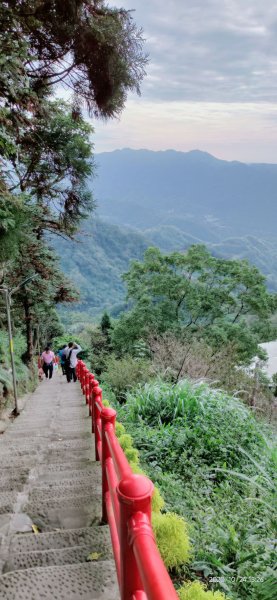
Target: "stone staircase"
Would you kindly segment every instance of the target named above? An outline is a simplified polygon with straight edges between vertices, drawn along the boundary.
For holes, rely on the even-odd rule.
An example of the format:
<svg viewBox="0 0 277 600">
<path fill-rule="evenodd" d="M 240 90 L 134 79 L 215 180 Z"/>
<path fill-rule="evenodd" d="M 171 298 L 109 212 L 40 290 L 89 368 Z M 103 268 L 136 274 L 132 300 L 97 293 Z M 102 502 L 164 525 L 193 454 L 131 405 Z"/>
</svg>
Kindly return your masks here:
<svg viewBox="0 0 277 600">
<path fill-rule="evenodd" d="M 91 432 L 91 422 L 78 383 L 69 383 L 59 374 L 55 374 L 52 380 L 42 382 L 29 400 L 25 408 L 0 438 L 0 600 L 120 600 L 108 526 L 101 525 L 101 467 L 94 459 L 94 441 Z"/>
</svg>

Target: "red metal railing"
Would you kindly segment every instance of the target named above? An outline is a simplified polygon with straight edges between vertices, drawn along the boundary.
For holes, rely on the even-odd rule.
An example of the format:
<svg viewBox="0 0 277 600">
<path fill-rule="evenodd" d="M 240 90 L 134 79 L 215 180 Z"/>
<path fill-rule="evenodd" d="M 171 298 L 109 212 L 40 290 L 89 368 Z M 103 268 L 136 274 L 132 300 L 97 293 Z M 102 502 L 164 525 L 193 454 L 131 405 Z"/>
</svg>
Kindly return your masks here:
<svg viewBox="0 0 277 600">
<path fill-rule="evenodd" d="M 151 481 L 146 477 L 134 474 L 120 445 L 115 434 L 116 411 L 111 408 L 104 407 L 102 403 L 102 391 L 97 380 L 89 371 L 83 361 L 79 360 L 77 366 L 77 373 L 92 419 L 92 431 L 95 436 L 95 448 L 96 460 L 101 460 L 102 470 L 102 520 L 109 525 L 119 585 L 121 600 L 178 600 L 178 597 L 158 550 L 151 525 L 151 500 L 154 487 Z"/>
</svg>

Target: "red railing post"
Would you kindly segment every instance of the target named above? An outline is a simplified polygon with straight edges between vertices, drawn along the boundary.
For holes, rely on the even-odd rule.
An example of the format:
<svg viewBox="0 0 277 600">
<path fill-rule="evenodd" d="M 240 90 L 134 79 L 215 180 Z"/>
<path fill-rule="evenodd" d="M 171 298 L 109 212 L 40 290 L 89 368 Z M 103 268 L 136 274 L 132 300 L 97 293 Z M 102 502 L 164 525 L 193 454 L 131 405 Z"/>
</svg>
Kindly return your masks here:
<svg viewBox="0 0 277 600">
<path fill-rule="evenodd" d="M 77 363 L 77 369 L 76 371 L 78 379 L 80 382 L 81 383 L 82 374 L 82 370 L 84 366 L 84 364 L 82 360 L 78 360 Z"/>
<path fill-rule="evenodd" d="M 85 365 L 84 367 L 82 377 L 82 391 L 84 396 L 86 393 L 86 378 L 88 371 L 87 367 Z"/>
<path fill-rule="evenodd" d="M 95 389 L 98 388 L 99 384 L 99 383 L 95 378 L 92 384 L 91 404 L 91 410 L 92 424 L 92 428 L 91 430 L 93 434 L 95 431 Z"/>
<path fill-rule="evenodd" d="M 120 505 L 120 566 L 121 572 L 120 576 L 121 588 L 121 600 L 129 600 L 132 596 L 136 597 L 136 592 L 143 591 L 143 587 L 132 547 L 129 542 L 129 537 L 128 524 L 131 518 L 139 511 L 145 514 L 151 523 L 151 499 L 154 488 L 153 483 L 146 477 L 139 475 L 131 475 L 128 478 L 121 480 L 117 488 L 117 492 Z"/>
<path fill-rule="evenodd" d="M 89 378 L 89 384 L 88 399 L 89 411 L 89 415 L 92 416 L 92 397 L 93 389 L 94 375 L 90 373 Z"/>
<path fill-rule="evenodd" d="M 80 376 L 80 381 L 82 392 L 83 392 L 84 375 L 84 374 L 86 367 L 84 363 L 83 363 Z"/>
<path fill-rule="evenodd" d="M 147 515 L 143 512 L 139 511 L 130 518 L 128 523 L 129 543 L 133 549 L 134 554 L 143 585 L 143 589 L 146 595 L 147 600 L 178 600 L 178 596 L 164 564 L 162 560 L 155 540 L 154 533 Z M 136 592 L 135 599 L 139 595 Z"/>
<path fill-rule="evenodd" d="M 114 431 L 115 425 L 116 416 L 116 412 L 113 408 L 103 407 L 101 412 L 102 432 L 102 523 L 107 523 L 108 522 L 106 502 L 106 494 L 109 490 L 106 467 L 106 461 L 111 458 L 111 453 L 109 447 L 108 442 L 106 438 L 105 433 L 108 429 Z"/>
<path fill-rule="evenodd" d="M 94 388 L 94 424 L 95 446 L 95 460 L 99 462 L 100 458 L 99 446 L 101 443 L 101 420 L 102 398 L 102 389 L 98 386 Z"/>
<path fill-rule="evenodd" d="M 86 404 L 90 403 L 89 402 L 89 398 L 90 382 L 90 375 L 91 375 L 89 370 L 87 370 L 85 380 L 85 392 Z"/>
</svg>

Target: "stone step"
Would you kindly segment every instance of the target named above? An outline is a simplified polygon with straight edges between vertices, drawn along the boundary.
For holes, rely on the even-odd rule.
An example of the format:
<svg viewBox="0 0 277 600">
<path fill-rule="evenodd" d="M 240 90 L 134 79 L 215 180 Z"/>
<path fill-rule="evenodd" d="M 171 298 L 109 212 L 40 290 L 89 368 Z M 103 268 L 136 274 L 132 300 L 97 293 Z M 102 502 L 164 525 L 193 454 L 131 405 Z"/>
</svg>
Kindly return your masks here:
<svg viewBox="0 0 277 600">
<path fill-rule="evenodd" d="M 87 543 L 86 545 L 82 545 L 67 547 L 67 548 L 15 553 L 10 554 L 10 557 L 3 567 L 3 573 L 38 567 L 57 566 L 89 562 L 95 560 L 97 562 L 113 558 L 110 543 L 105 546 L 98 544 Z M 95 556 L 91 556 L 94 552 Z"/>
<path fill-rule="evenodd" d="M 94 437 L 91 432 L 91 420 L 78 384 L 69 386 L 61 376 L 56 375 L 54 381 L 43 382 L 29 400 L 25 408 L 0 439 L 0 454 L 1 458 L 0 475 L 1 486 L 0 501 L 0 573 L 0 600 L 119 600 L 115 564 L 113 559 L 109 527 L 101 525 L 102 510 L 101 477 L 101 464 L 95 462 Z M 35 524 L 39 533 L 32 531 Z"/>
<path fill-rule="evenodd" d="M 92 461 L 86 460 L 88 461 L 77 462 L 74 461 L 70 463 L 54 463 L 51 467 L 46 465 L 41 465 L 38 469 L 38 476 L 41 480 L 45 479 L 46 482 L 51 480 L 55 481 L 56 480 L 80 478 L 80 479 L 88 477 L 101 478 L 101 467 L 99 462 Z"/>
<path fill-rule="evenodd" d="M 31 439 L 33 443 L 49 441 L 49 433 L 47 434 L 44 432 L 35 432 L 25 431 L 23 432 L 18 432 L 11 434 L 5 436 L 5 443 L 3 442 L 3 447 L 7 445 L 13 447 L 18 443 L 23 443 L 27 440 Z M 73 429 L 72 427 L 69 429 L 63 428 L 62 433 L 60 430 L 56 430 L 52 429 L 51 438 L 52 441 L 57 441 L 65 439 L 91 439 L 91 425 L 89 422 L 88 427 L 79 425 L 80 427 Z M 2 446 L 1 442 L 2 440 L 0 438 L 0 447 Z"/>
<path fill-rule="evenodd" d="M 77 498 L 81 496 L 88 498 L 93 495 L 97 494 L 101 495 L 101 485 L 90 482 L 81 483 L 77 480 L 74 486 L 74 482 L 67 481 L 66 484 L 60 484 L 52 486 L 45 486 L 40 488 L 36 488 L 32 489 L 29 495 L 29 499 L 31 503 L 44 503 L 52 500 L 52 502 L 63 498 L 66 502 L 68 498 Z"/>
<path fill-rule="evenodd" d="M 61 474 L 61 476 L 70 477 L 71 472 L 73 477 L 77 474 L 81 475 L 91 471 L 91 472 L 99 470 L 99 463 L 97 463 L 93 460 L 89 459 L 80 459 L 79 461 L 75 461 L 70 462 L 67 456 L 67 462 L 50 464 L 47 462 L 41 462 L 34 467 L 40 479 L 45 476 L 47 480 L 53 472 L 54 479 Z M 31 471 L 31 467 L 27 467 L 23 468 L 21 464 L 10 467 L 2 464 L 0 468 L 0 481 L 12 477 L 19 478 L 28 477 L 29 472 Z"/>
<path fill-rule="evenodd" d="M 50 451 L 61 451 L 66 450 L 69 452 L 77 450 L 89 450 L 92 446 L 92 436 L 88 434 L 85 436 L 81 436 L 80 439 L 76 438 L 70 439 L 66 438 L 54 439 L 45 439 L 41 437 L 36 440 L 27 443 L 17 439 L 17 443 L 9 442 L 0 444 L 0 452 L 3 459 L 11 453 L 14 455 L 18 455 L 29 454 L 35 451 L 46 449 Z"/>
<path fill-rule="evenodd" d="M 53 406 L 45 412 L 40 414 L 34 412 L 34 408 L 30 407 L 30 412 L 24 411 L 10 424 L 9 431 L 21 430 L 28 428 L 31 430 L 38 428 L 42 428 L 54 418 L 57 424 L 56 419 L 60 420 L 61 417 L 67 425 L 70 421 L 74 423 L 75 418 L 78 422 L 82 419 L 88 419 L 89 411 L 89 407 L 85 404 L 80 404 L 75 407 L 71 406 L 65 410 L 60 405 Z"/>
<path fill-rule="evenodd" d="M 91 494 L 85 495 L 67 496 L 63 498 L 53 496 L 48 502 L 44 500 L 43 502 L 31 499 L 23 508 L 23 512 L 27 514 L 35 525 L 37 525 L 42 532 L 51 531 L 55 529 L 69 529 L 88 527 L 94 524 L 99 524 L 101 519 L 101 495 Z"/>
<path fill-rule="evenodd" d="M 1 452 L 1 469 L 22 468 L 30 468 L 39 464 L 48 464 L 52 463 L 53 465 L 65 463 L 70 461 L 73 465 L 74 462 L 79 463 L 88 460 L 94 460 L 95 454 L 94 446 L 89 450 L 77 450 L 73 451 L 69 454 L 67 451 L 53 452 L 46 455 L 35 455 L 31 453 L 14 456 L 7 453 L 4 457 Z"/>
<path fill-rule="evenodd" d="M 12 555 L 10 559 L 4 564 L 3 573 L 38 567 L 57 566 L 89 562 L 88 557 L 91 552 L 90 546 L 78 546 L 67 549 L 52 550 L 18 554 Z M 106 555 L 98 553 L 97 563 L 101 560 L 112 559 L 111 555 Z"/>
<path fill-rule="evenodd" d="M 62 530 L 58 530 L 53 532 L 41 533 L 37 534 L 31 533 L 18 534 L 13 537 L 10 547 L 11 553 L 18 553 L 35 552 L 48 550 L 63 549 L 76 546 L 90 545 L 94 551 L 98 551 L 100 552 L 110 544 L 110 533 L 108 525 L 99 526 Z"/>
<path fill-rule="evenodd" d="M 25 490 L 27 494 L 41 499 L 55 496 L 69 495 L 70 491 L 88 494 L 94 491 L 100 492 L 101 488 L 101 468 L 100 464 L 86 459 L 63 463 L 55 463 L 51 465 L 44 463 L 23 468 L 19 466 L 7 468 L 2 468 L 0 471 L 1 489 L 5 491 L 0 492 L 0 512 L 3 513 L 11 510 L 17 498 L 17 494 Z"/>
<path fill-rule="evenodd" d="M 21 491 L 23 487 L 28 479 L 29 471 L 28 469 L 16 470 L 15 472 L 11 472 L 7 468 L 7 470 L 0 471 L 1 489 L 6 492 L 11 491 L 16 489 Z"/>
<path fill-rule="evenodd" d="M 0 596 L 1 600 L 113 600 L 119 600 L 119 594 L 113 559 L 104 561 L 83 563 L 60 566 L 54 566 L 30 568 L 4 574 L 0 578 Z"/>
<path fill-rule="evenodd" d="M 63 411 L 58 407 L 54 410 L 48 412 L 42 416 L 34 415 L 33 411 L 29 414 L 23 413 L 11 424 L 8 430 L 10 434 L 16 431 L 20 431 L 24 432 L 27 429 L 34 432 L 37 430 L 43 430 L 50 421 L 55 428 L 62 417 L 64 425 L 68 426 L 80 423 L 81 420 L 88 421 L 89 419 L 89 409 L 87 405 L 79 406 L 78 410 L 72 409 L 68 412 Z"/>
<path fill-rule="evenodd" d="M 6 492 L 0 492 L 0 514 L 4 514 L 6 513 L 13 512 L 17 499 L 19 491 L 8 491 Z"/>
<path fill-rule="evenodd" d="M 69 460 L 72 462 L 81 460 L 86 459 L 94 460 L 95 454 L 95 450 L 93 446 L 89 449 L 75 449 L 70 451 L 70 453 L 66 450 L 54 450 L 49 451 L 47 458 L 43 462 L 51 462 L 52 464 L 57 463 L 61 463 L 65 462 Z"/>
</svg>

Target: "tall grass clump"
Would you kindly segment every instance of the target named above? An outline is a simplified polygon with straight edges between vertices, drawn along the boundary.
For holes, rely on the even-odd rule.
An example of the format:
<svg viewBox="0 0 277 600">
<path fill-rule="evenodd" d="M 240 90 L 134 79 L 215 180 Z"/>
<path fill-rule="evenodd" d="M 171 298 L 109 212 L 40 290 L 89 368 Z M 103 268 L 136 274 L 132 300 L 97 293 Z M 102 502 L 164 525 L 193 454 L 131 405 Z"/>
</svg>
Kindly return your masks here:
<svg viewBox="0 0 277 600">
<path fill-rule="evenodd" d="M 186 459 L 196 454 L 210 466 L 214 465 L 224 467 L 234 468 L 242 463 L 245 458 L 237 448 L 240 447 L 258 457 L 265 446 L 265 440 L 259 425 L 254 416 L 249 410 L 239 399 L 229 396 L 224 392 L 214 390 L 204 383 L 192 383 L 188 381 L 182 381 L 175 385 L 159 382 L 138 387 L 135 392 L 128 395 L 126 410 L 128 414 L 127 419 L 134 423 L 138 422 L 155 428 L 159 428 L 163 437 L 167 437 L 166 430 L 170 432 L 170 440 L 175 436 L 177 445 L 183 450 L 182 458 Z M 178 433 L 181 433 L 182 439 L 178 441 Z"/>
<path fill-rule="evenodd" d="M 126 404 L 120 407 L 120 418 L 139 451 L 142 466 L 160 490 L 165 500 L 165 511 L 171 511 L 183 517 L 189 524 L 189 534 L 192 542 L 193 558 L 183 566 L 184 578 L 193 580 L 198 578 L 199 582 L 183 587 L 180 598 L 189 599 L 200 598 L 209 593 L 211 598 L 224 598 L 224 593 L 232 600 L 262 600 L 266 584 L 267 600 L 273 600 L 272 583 L 275 561 L 276 517 L 274 500 L 276 468 L 276 450 L 272 431 L 255 419 L 254 413 L 238 399 L 218 390 L 214 390 L 205 383 L 195 383 L 185 380 L 175 385 L 158 381 L 139 386 L 127 395 Z M 198 587 L 202 582 L 209 588 Z"/>
</svg>

